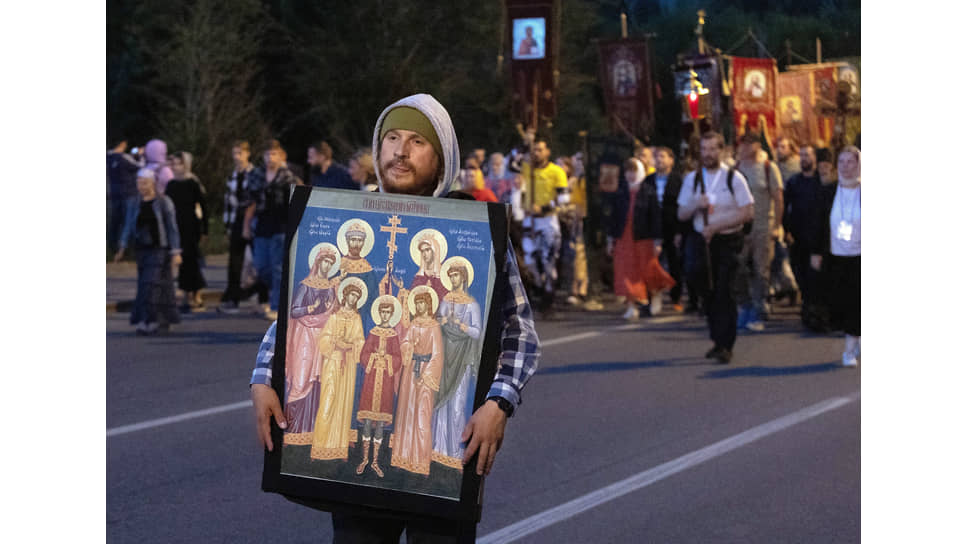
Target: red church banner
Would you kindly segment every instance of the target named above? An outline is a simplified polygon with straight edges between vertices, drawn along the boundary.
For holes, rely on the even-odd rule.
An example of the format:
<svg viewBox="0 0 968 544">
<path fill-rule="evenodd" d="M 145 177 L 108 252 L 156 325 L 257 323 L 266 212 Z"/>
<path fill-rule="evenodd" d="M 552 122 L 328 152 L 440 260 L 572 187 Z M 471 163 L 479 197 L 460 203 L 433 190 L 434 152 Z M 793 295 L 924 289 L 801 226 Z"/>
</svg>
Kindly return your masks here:
<svg viewBox="0 0 968 544">
<path fill-rule="evenodd" d="M 765 129 L 769 138 L 775 127 L 777 67 L 774 59 L 731 57 L 731 66 L 733 93 L 734 121 L 738 134 L 744 133 L 747 122 L 753 129 L 760 128 Z"/>
</svg>

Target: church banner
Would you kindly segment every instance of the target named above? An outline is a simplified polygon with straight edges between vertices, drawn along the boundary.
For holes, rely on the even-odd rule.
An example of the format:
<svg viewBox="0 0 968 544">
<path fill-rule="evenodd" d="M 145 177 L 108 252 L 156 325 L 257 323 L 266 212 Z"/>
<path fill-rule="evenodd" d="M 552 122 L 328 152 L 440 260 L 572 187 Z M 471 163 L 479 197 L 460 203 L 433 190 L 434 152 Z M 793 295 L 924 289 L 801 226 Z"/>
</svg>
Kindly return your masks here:
<svg viewBox="0 0 968 544">
<path fill-rule="evenodd" d="M 745 131 L 747 124 L 754 129 L 758 128 L 766 130 L 767 136 L 771 141 L 775 128 L 777 67 L 774 59 L 731 57 L 731 67 L 733 94 L 734 124 L 739 135 Z"/>
<path fill-rule="evenodd" d="M 507 227 L 505 206 L 462 200 L 336 190 L 297 186 L 291 196 L 272 384 L 282 400 L 287 429 L 273 428 L 273 452 L 267 452 L 262 488 L 326 510 L 356 505 L 460 520 L 476 520 L 480 510 L 480 478 L 475 474 L 476 458 L 464 469 L 461 435 L 473 411 L 484 402 L 500 353 L 501 306 L 493 302 L 504 294 Z"/>
<path fill-rule="evenodd" d="M 777 136 L 786 136 L 792 138 L 799 145 L 816 143 L 819 133 L 816 113 L 814 109 L 814 94 L 813 73 L 809 71 L 789 71 L 778 74 L 777 83 Z"/>
<path fill-rule="evenodd" d="M 602 86 L 607 114 L 613 131 L 627 133 L 647 142 L 654 128 L 654 112 L 653 89 L 648 42 L 644 39 L 621 39 L 598 42 L 600 69 L 600 82 Z"/>
<path fill-rule="evenodd" d="M 816 139 L 825 146 L 829 145 L 833 137 L 835 118 L 832 112 L 836 107 L 838 72 L 848 65 L 841 62 L 794 65 L 788 66 L 786 73 L 809 74 L 811 79 L 811 87 L 810 102 L 814 113 L 813 130 Z"/>
</svg>

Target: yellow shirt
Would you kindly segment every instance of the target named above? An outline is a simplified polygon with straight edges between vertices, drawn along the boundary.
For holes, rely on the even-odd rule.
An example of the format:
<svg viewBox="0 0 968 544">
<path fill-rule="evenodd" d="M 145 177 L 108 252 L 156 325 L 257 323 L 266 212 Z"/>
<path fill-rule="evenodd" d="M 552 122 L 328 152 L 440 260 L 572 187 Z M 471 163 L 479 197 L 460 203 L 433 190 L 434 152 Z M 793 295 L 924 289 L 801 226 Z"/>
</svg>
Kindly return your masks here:
<svg viewBox="0 0 968 544">
<path fill-rule="evenodd" d="M 535 169 L 534 184 L 534 198 L 532 202 L 531 187 L 531 163 L 523 163 L 521 171 L 526 209 L 530 210 L 532 205 L 545 206 L 557 197 L 557 190 L 569 187 L 565 170 L 550 161 L 545 167 Z"/>
</svg>

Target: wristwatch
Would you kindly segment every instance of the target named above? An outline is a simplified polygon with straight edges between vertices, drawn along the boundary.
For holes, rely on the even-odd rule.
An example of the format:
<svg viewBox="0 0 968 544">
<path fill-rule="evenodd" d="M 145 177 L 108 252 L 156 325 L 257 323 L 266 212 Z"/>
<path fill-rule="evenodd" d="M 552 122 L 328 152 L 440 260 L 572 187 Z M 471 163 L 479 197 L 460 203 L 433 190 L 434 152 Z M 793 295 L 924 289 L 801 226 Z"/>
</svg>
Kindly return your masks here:
<svg viewBox="0 0 968 544">
<path fill-rule="evenodd" d="M 514 409 L 512 405 L 509 401 L 504 398 L 500 396 L 492 396 L 487 398 L 488 401 L 492 400 L 496 402 L 501 410 L 504 411 L 508 418 L 512 417 Z"/>
</svg>

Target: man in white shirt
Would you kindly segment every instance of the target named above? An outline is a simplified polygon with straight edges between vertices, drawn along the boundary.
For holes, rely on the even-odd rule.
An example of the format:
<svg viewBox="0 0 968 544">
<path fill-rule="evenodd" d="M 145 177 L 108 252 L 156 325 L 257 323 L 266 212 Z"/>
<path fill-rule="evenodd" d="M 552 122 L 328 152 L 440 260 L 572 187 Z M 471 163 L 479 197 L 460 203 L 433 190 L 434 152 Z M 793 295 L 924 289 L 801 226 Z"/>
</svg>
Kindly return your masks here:
<svg viewBox="0 0 968 544">
<path fill-rule="evenodd" d="M 679 221 L 692 221 L 694 231 L 688 235 L 686 252 L 687 274 L 692 275 L 694 284 L 703 287 L 701 296 L 714 346 L 705 356 L 724 364 L 730 363 L 736 336 L 737 308 L 732 286 L 739 264 L 738 257 L 743 245 L 743 224 L 753 218 L 753 197 L 742 174 L 726 167 L 721 160 L 725 145 L 721 133 L 707 132 L 701 136 L 700 147 L 701 168 L 685 176 L 677 201 Z"/>
</svg>

